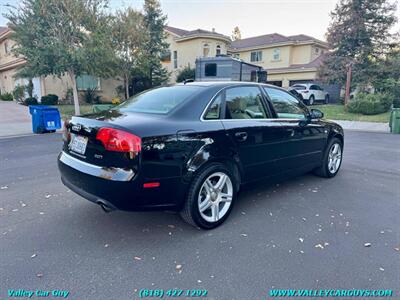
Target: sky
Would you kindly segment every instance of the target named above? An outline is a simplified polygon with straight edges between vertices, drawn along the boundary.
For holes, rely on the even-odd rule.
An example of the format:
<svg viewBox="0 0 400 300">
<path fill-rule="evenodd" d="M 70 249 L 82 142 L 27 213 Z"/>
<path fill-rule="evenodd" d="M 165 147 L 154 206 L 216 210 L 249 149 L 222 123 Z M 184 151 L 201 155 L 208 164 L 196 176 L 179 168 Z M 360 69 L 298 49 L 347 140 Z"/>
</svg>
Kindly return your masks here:
<svg viewBox="0 0 400 300">
<path fill-rule="evenodd" d="M 239 26 L 243 38 L 271 33 L 279 33 L 285 35 L 306 34 L 325 41 L 325 34 L 330 21 L 329 13 L 334 9 L 338 0 L 200 0 L 161 0 L 161 4 L 163 11 L 168 17 L 168 25 L 189 30 L 201 28 L 207 30 L 214 28 L 218 32 L 230 36 L 234 27 Z M 131 6 L 141 10 L 144 0 L 109 0 L 111 10 L 121 9 Z M 8 10 L 5 4 L 10 3 L 16 4 L 19 0 L 0 0 L 0 9 L 1 15 Z M 0 16 L 0 25 L 5 25 L 7 21 L 3 16 Z M 400 0 L 397 2 L 397 14 L 400 19 Z M 392 31 L 399 31 L 400 27 L 399 22 Z"/>
</svg>

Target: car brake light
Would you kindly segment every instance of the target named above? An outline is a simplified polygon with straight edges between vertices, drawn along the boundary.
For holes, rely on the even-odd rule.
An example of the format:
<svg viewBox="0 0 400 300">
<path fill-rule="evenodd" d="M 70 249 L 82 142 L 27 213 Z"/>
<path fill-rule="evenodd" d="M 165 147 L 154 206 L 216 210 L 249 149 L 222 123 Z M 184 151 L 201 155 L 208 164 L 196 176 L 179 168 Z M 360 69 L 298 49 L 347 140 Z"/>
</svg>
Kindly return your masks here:
<svg viewBox="0 0 400 300">
<path fill-rule="evenodd" d="M 96 139 L 102 142 L 106 150 L 112 151 L 123 152 L 127 152 L 131 153 L 131 158 L 133 158 L 132 154 L 137 155 L 141 150 L 141 138 L 133 134 L 120 130 L 112 128 L 100 128 L 96 135 Z"/>
<path fill-rule="evenodd" d="M 152 188 L 159 187 L 160 185 L 160 183 L 158 182 L 150 182 L 148 183 L 144 183 L 143 186 L 145 188 Z"/>
</svg>

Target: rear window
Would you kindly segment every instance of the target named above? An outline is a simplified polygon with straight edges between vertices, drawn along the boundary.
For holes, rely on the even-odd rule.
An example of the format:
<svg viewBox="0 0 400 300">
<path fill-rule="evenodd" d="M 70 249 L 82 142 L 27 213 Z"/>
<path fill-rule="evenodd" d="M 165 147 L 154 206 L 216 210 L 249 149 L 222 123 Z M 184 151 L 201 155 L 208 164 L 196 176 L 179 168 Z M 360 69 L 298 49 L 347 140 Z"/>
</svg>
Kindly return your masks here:
<svg viewBox="0 0 400 300">
<path fill-rule="evenodd" d="M 130 98 L 124 103 L 118 107 L 121 111 L 138 112 L 146 113 L 163 114 L 167 114 L 171 111 L 181 103 L 182 103 L 200 89 L 199 87 L 189 86 L 173 86 L 169 87 L 163 87 L 154 89 L 141 93 Z"/>
<path fill-rule="evenodd" d="M 306 86 L 302 85 L 296 85 L 292 86 L 293 89 L 298 90 L 305 90 L 306 88 Z"/>
</svg>

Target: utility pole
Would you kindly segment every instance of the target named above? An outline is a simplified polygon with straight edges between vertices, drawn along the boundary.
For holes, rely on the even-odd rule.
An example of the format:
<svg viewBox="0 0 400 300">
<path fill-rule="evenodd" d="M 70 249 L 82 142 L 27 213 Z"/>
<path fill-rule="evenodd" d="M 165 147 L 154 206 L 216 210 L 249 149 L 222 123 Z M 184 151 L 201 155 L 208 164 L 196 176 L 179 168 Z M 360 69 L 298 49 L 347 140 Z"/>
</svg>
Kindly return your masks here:
<svg viewBox="0 0 400 300">
<path fill-rule="evenodd" d="M 345 98 L 345 102 L 344 100 L 345 107 L 347 107 L 350 97 L 350 88 L 351 84 L 352 68 L 352 63 L 349 63 L 347 66 L 347 76 L 346 81 Z"/>
</svg>

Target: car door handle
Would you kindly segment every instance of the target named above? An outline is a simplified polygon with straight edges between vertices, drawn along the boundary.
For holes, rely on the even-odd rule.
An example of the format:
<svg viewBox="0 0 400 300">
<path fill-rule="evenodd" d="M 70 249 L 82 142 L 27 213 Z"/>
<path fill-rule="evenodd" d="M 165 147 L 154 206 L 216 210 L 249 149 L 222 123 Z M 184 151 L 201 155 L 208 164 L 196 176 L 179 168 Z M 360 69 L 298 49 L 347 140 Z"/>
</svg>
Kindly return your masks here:
<svg viewBox="0 0 400 300">
<path fill-rule="evenodd" d="M 236 132 L 235 134 L 236 140 L 241 141 L 246 141 L 246 140 L 248 136 L 247 132 Z"/>
</svg>

